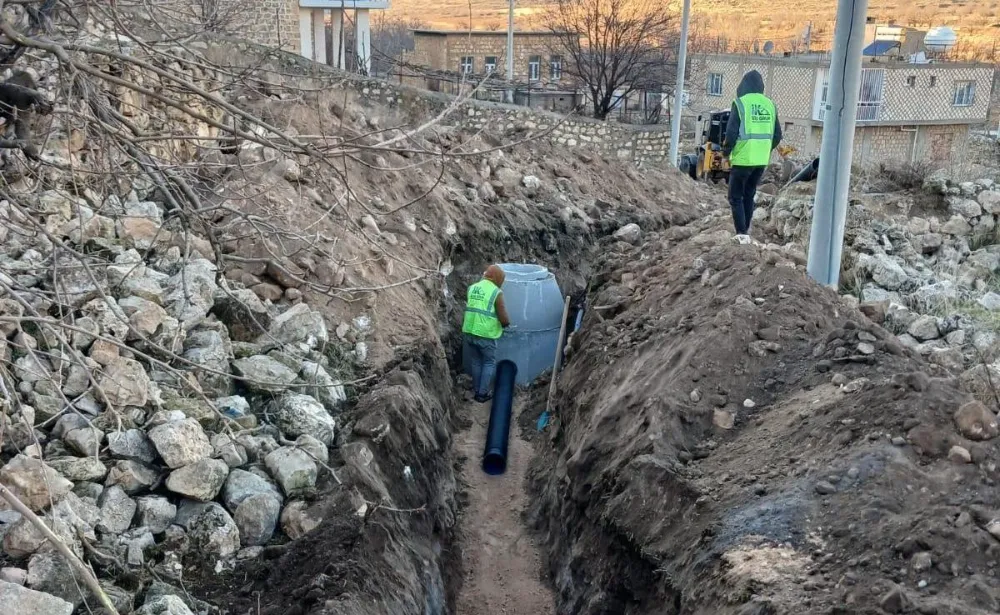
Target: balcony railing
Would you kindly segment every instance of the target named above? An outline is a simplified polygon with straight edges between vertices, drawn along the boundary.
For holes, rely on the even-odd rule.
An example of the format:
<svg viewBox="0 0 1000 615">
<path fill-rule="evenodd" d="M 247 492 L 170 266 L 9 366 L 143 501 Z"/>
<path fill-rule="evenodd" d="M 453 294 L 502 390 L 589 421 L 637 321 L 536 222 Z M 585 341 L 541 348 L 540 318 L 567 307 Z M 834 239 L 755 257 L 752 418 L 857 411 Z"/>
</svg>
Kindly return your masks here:
<svg viewBox="0 0 1000 615">
<path fill-rule="evenodd" d="M 884 102 L 885 69 L 863 69 L 861 78 L 858 107 L 856 117 L 856 122 L 875 122 L 880 121 Z M 828 84 L 824 82 L 820 103 L 818 107 L 816 120 L 823 122 L 825 118 L 828 90 Z"/>
</svg>

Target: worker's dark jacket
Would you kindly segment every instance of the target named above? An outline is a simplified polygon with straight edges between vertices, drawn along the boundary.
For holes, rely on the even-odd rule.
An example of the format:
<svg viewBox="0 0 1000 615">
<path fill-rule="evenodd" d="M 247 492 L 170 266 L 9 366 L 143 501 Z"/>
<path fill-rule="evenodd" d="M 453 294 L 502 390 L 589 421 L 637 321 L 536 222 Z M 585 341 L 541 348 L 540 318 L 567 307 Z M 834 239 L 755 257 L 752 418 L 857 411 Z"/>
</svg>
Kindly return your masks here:
<svg viewBox="0 0 1000 615">
<path fill-rule="evenodd" d="M 734 100 L 726 129 L 723 152 L 726 156 L 730 155 L 738 140 L 740 133 L 741 120 Z M 760 73 L 754 69 L 745 74 L 737 90 L 737 99 L 751 93 L 764 94 L 765 88 L 763 79 Z M 772 149 L 776 148 L 781 141 L 783 135 L 777 113 L 775 113 L 775 125 L 772 143 Z"/>
</svg>

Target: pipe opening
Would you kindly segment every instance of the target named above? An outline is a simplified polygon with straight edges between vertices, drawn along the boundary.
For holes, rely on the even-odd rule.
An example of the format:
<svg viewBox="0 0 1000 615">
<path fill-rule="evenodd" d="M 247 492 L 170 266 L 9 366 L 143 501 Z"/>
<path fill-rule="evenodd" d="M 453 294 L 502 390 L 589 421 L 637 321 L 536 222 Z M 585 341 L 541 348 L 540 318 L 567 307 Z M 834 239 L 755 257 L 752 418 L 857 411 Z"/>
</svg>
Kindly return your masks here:
<svg viewBox="0 0 1000 615">
<path fill-rule="evenodd" d="M 506 275 L 508 281 L 527 282 L 532 282 L 543 281 L 553 276 L 546 267 L 537 264 L 515 263 L 506 263 L 499 265 Z"/>
<path fill-rule="evenodd" d="M 506 455 L 502 454 L 498 451 L 489 451 L 484 457 L 482 463 L 482 468 L 485 473 L 492 476 L 497 476 L 505 473 L 507 464 Z"/>
</svg>

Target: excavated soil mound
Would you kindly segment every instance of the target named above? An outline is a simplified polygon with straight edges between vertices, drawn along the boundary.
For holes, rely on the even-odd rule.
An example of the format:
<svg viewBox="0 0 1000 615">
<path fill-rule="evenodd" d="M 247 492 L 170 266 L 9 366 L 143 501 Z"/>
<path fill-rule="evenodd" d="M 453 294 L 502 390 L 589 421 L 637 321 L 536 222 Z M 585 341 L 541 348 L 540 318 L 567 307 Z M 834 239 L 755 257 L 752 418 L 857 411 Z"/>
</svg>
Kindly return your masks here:
<svg viewBox="0 0 1000 615">
<path fill-rule="evenodd" d="M 534 519 L 547 538 L 560 613 L 754 614 L 787 613 L 993 613 L 1000 605 L 996 566 L 1000 556 L 995 415 L 960 392 L 954 379 L 944 378 L 859 313 L 844 307 L 835 293 L 816 286 L 783 252 L 731 244 L 724 233 L 703 233 L 688 240 L 686 229 L 671 229 L 637 247 L 612 242 L 596 266 L 584 328 L 573 337 L 570 360 L 560 379 L 555 433 L 533 467 Z"/>
</svg>

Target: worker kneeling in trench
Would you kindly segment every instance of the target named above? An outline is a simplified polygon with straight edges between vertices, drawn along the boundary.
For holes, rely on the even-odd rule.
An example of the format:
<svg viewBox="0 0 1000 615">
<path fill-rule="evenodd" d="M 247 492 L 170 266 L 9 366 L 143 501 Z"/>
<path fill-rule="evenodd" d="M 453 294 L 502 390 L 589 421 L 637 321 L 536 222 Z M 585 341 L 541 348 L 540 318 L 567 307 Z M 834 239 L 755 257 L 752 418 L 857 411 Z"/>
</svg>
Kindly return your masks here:
<svg viewBox="0 0 1000 615">
<path fill-rule="evenodd" d="M 505 274 L 499 265 L 490 265 L 483 275 L 483 279 L 470 287 L 468 291 L 462 331 L 464 335 L 463 352 L 472 375 L 472 392 L 476 402 L 483 403 L 492 399 L 491 386 L 496 367 L 496 357 L 498 341 L 506 328 L 510 326 L 510 320 L 503 299 L 502 286 L 505 279 Z"/>
</svg>

